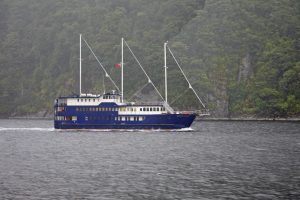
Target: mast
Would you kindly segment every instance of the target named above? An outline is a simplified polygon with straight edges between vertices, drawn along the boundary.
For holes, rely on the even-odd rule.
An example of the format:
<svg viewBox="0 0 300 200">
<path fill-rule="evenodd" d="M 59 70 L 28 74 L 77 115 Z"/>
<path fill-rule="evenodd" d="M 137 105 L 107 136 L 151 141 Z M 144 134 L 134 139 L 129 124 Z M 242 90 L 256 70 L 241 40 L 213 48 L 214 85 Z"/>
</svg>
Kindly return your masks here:
<svg viewBox="0 0 300 200">
<path fill-rule="evenodd" d="M 82 43 L 82 39 L 81 41 L 82 36 L 80 33 L 80 56 L 79 61 L 80 59 L 79 70 L 79 95 L 80 97 L 82 93 L 81 92 L 81 73 L 82 61 L 82 57 L 81 59 L 82 55 L 81 49 Z"/>
<path fill-rule="evenodd" d="M 123 52 L 124 54 L 123 49 L 123 42 L 124 40 L 122 36 L 121 47 L 121 102 L 123 102 L 123 95 L 124 97 L 123 93 L 124 95 L 123 88 Z"/>
<path fill-rule="evenodd" d="M 166 58 L 167 60 L 166 54 L 167 48 L 166 50 L 167 44 L 167 42 L 165 42 L 164 45 L 164 61 L 165 75 L 165 101 L 168 105 L 167 94 L 167 63 Z"/>
</svg>

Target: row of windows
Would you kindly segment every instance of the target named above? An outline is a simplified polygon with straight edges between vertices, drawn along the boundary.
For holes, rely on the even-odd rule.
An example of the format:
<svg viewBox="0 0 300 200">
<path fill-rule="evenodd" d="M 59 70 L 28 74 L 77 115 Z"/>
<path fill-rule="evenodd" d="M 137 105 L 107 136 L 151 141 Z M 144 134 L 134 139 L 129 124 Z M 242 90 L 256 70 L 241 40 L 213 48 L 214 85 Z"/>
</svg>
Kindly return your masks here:
<svg viewBox="0 0 300 200">
<path fill-rule="evenodd" d="M 142 116 L 121 116 L 117 117 L 109 116 L 91 116 L 89 117 L 85 117 L 85 120 L 88 121 L 90 121 L 105 120 L 109 121 L 113 120 L 118 121 L 142 121 L 146 118 Z"/>
<path fill-rule="evenodd" d="M 97 99 L 92 99 L 88 98 L 90 99 L 77 99 L 77 102 L 81 102 L 79 101 L 84 102 L 95 102 L 96 100 Z M 99 103 L 99 98 L 98 101 Z"/>
<path fill-rule="evenodd" d="M 158 108 L 160 107 L 144 107 L 139 109 L 141 110 L 139 111 L 165 111 L 165 108 L 163 107 Z"/>
<path fill-rule="evenodd" d="M 141 121 L 145 120 L 145 117 L 143 116 L 120 116 L 116 117 L 110 116 L 93 116 L 87 117 L 86 115 L 85 120 L 86 121 L 95 121 L 99 120 L 104 121 L 113 121 L 111 120 L 120 121 Z M 55 116 L 55 120 L 62 121 L 75 121 L 77 120 L 77 116 Z"/>
<path fill-rule="evenodd" d="M 54 120 L 55 118 L 55 120 L 64 121 L 76 121 L 77 120 L 77 116 L 55 116 Z"/>
<path fill-rule="evenodd" d="M 86 112 L 90 111 L 91 112 L 106 111 L 118 111 L 118 108 L 112 108 L 114 107 L 110 108 L 112 107 L 105 108 L 101 107 L 79 107 L 81 108 L 76 108 L 76 111 L 79 112 Z"/>
<path fill-rule="evenodd" d="M 85 99 L 81 98 L 76 100 L 78 101 L 76 102 L 96 102 L 96 99 L 95 98 L 91 99 L 93 98 L 83 98 Z M 103 99 L 116 99 L 116 96 L 103 96 Z M 98 103 L 100 100 L 98 97 L 97 99 Z"/>
<path fill-rule="evenodd" d="M 118 97 L 114 96 L 103 96 L 103 99 L 116 99 Z"/>
<path fill-rule="evenodd" d="M 115 107 L 106 107 L 108 108 L 102 107 L 79 107 L 81 108 L 76 108 L 76 111 L 79 112 L 86 112 L 90 111 L 90 112 L 107 111 L 127 111 L 136 112 L 137 110 L 137 108 L 133 107 L 129 108 L 123 107 L 119 108 Z M 165 108 L 163 107 L 142 107 L 144 108 L 140 108 L 139 111 L 165 111 Z"/>
<path fill-rule="evenodd" d="M 115 120 L 118 121 L 142 121 L 146 118 L 142 116 L 118 116 L 120 117 L 115 117 Z"/>
</svg>

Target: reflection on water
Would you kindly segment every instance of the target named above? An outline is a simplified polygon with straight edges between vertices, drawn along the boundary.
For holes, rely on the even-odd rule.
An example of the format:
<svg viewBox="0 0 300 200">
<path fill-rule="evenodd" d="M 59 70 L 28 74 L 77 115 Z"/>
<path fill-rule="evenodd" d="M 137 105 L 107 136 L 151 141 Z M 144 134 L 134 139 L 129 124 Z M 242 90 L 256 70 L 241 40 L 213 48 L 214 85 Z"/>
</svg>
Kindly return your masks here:
<svg viewBox="0 0 300 200">
<path fill-rule="evenodd" d="M 108 130 L 104 132 L 82 131 L 57 131 L 53 129 L 51 121 L 0 120 L 0 199 L 299 199 L 300 167 L 300 124 L 295 123 L 269 122 L 196 122 L 193 127 L 194 131 L 186 132 L 133 131 L 127 132 L 112 132 Z"/>
</svg>

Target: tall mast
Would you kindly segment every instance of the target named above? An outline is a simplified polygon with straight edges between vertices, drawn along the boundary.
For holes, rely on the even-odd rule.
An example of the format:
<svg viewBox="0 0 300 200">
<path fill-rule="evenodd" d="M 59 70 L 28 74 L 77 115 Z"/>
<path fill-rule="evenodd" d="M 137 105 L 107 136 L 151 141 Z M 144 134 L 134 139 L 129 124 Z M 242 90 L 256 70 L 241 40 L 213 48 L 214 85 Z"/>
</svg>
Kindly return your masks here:
<svg viewBox="0 0 300 200">
<path fill-rule="evenodd" d="M 79 61 L 80 59 L 80 63 L 79 68 L 80 66 L 79 71 L 79 93 L 80 97 L 82 93 L 81 92 L 81 71 L 82 63 L 82 59 L 81 56 L 82 58 L 81 52 L 82 54 L 81 49 L 82 42 L 81 44 L 82 40 L 81 39 L 82 35 L 80 33 L 80 56 Z"/>
<path fill-rule="evenodd" d="M 164 61 L 165 75 L 165 102 L 168 103 L 167 96 L 167 62 L 166 58 L 167 60 L 166 54 L 167 48 L 166 50 L 167 46 L 167 42 L 165 42 L 164 45 Z"/>
<path fill-rule="evenodd" d="M 123 42 L 124 40 L 122 36 L 121 49 L 121 102 L 123 102 L 124 91 L 123 88 L 123 64 L 124 66 L 123 59 Z"/>
</svg>

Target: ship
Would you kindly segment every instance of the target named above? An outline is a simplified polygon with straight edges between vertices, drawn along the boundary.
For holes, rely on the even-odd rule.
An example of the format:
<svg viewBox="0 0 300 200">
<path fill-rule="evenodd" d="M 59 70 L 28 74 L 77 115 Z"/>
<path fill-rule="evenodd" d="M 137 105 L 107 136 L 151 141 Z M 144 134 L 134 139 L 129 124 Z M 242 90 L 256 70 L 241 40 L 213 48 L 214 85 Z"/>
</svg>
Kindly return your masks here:
<svg viewBox="0 0 300 200">
<path fill-rule="evenodd" d="M 127 42 L 122 37 L 121 44 L 121 60 L 120 64 L 121 72 L 121 90 L 112 79 L 96 55 L 87 41 L 80 35 L 79 82 L 79 94 L 66 96 L 61 96 L 55 99 L 54 108 L 54 129 L 106 129 L 110 130 L 149 129 L 170 130 L 185 129 L 190 128 L 197 115 L 202 116 L 209 115 L 209 112 L 197 94 L 187 78 L 171 50 L 168 46 L 168 42 L 164 43 L 165 98 L 164 99 L 134 54 Z M 128 48 L 148 79 L 148 83 L 152 85 L 163 101 L 150 103 L 132 102 L 126 101 L 124 98 L 123 78 L 124 64 L 124 43 Z M 168 49 L 184 76 L 188 83 L 189 87 L 194 93 L 203 107 L 202 111 L 175 111 L 169 104 L 167 98 L 168 96 L 167 91 L 167 49 Z M 82 45 L 82 40 L 83 40 L 99 64 L 99 65 L 106 75 L 117 89 L 109 92 L 104 92 L 101 94 L 94 94 L 82 93 L 81 84 L 82 55 L 81 51 Z"/>
</svg>

